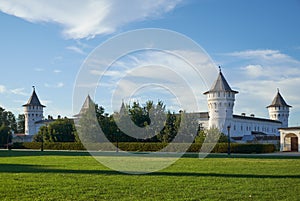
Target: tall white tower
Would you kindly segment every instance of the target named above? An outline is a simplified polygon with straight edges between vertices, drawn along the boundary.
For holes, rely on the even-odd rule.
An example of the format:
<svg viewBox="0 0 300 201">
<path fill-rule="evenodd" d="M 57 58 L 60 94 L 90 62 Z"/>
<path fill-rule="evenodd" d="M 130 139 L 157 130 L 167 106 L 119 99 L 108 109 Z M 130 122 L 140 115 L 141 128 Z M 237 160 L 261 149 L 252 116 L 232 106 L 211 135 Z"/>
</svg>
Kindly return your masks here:
<svg viewBox="0 0 300 201">
<path fill-rule="evenodd" d="M 37 121 L 41 121 L 43 118 L 43 109 L 45 106 L 41 104 L 35 91 L 35 87 L 33 85 L 33 90 L 32 94 L 27 103 L 23 105 L 24 109 L 25 121 L 25 135 L 33 135 L 37 133 L 38 132 L 35 124 Z"/>
<path fill-rule="evenodd" d="M 231 89 L 231 88 L 224 77 L 221 71 L 221 69 L 219 66 L 219 74 L 217 79 L 213 85 L 210 90 L 204 93 L 207 97 L 209 113 L 209 128 L 216 127 L 222 132 L 222 133 L 227 134 L 226 128 L 231 124 L 233 117 L 233 110 L 235 98 L 235 94 L 239 93 L 238 92 Z"/>
<path fill-rule="evenodd" d="M 289 109 L 291 106 L 287 104 L 281 95 L 278 88 L 278 90 L 277 93 L 271 104 L 272 105 L 267 106 L 269 113 L 269 115 L 270 119 L 275 120 L 281 121 L 282 123 L 282 127 L 284 128 L 288 127 Z"/>
</svg>

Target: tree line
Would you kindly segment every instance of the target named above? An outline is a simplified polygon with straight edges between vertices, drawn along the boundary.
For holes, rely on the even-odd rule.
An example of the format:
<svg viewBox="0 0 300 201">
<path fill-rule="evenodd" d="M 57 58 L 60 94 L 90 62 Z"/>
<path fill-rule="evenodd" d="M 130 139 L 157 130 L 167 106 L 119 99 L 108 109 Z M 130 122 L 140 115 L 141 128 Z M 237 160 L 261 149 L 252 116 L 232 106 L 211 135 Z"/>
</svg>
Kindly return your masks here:
<svg viewBox="0 0 300 201">
<path fill-rule="evenodd" d="M 0 147 L 4 145 L 5 144 L 10 143 L 12 139 L 12 134 L 15 133 L 24 133 L 25 129 L 25 117 L 23 114 L 19 114 L 17 120 L 14 114 L 10 111 L 6 111 L 4 108 L 0 107 Z"/>
<path fill-rule="evenodd" d="M 111 142 L 163 142 L 167 143 L 172 141 L 179 142 L 203 142 L 206 134 L 203 129 L 199 127 L 198 118 L 195 114 L 188 114 L 183 111 L 176 113 L 166 110 L 166 106 L 162 101 L 158 101 L 156 104 L 152 101 L 147 101 L 144 105 L 137 102 L 130 104 L 122 104 L 120 111 L 109 115 L 102 106 L 91 102 L 88 108 L 83 108 L 79 115 L 74 118 L 58 118 L 40 128 L 38 133 L 32 138 L 36 142 L 79 142 L 83 141 L 92 142 L 100 142 L 104 138 Z M 24 133 L 25 119 L 23 114 L 20 114 L 16 120 L 15 116 L 10 112 L 0 108 L 0 144 L 6 144 L 7 141 L 11 141 L 11 136 L 12 132 L 19 133 Z M 222 136 L 220 141 L 225 141 L 226 137 Z"/>
</svg>

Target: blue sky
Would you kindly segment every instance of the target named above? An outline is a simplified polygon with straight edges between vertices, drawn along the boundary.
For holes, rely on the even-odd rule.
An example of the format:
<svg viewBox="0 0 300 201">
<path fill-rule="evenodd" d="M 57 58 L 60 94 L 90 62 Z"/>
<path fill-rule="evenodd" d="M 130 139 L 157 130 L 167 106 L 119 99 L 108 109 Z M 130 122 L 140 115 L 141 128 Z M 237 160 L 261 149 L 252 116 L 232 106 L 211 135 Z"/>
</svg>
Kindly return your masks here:
<svg viewBox="0 0 300 201">
<path fill-rule="evenodd" d="M 123 1 L 111 0 L 95 1 L 91 0 L 65 1 L 30 0 L 24 1 L 13 0 L 9 1 L 0 0 L 0 23 L 1 27 L 0 42 L 1 73 L 0 86 L 0 105 L 8 110 L 13 111 L 16 115 L 23 112 L 21 105 L 27 101 L 32 91 L 31 85 L 35 85 L 38 94 L 43 104 L 47 105 L 44 116 L 53 115 L 72 116 L 73 87 L 81 65 L 91 51 L 106 40 L 123 32 L 143 28 L 156 28 L 169 29 L 185 35 L 193 40 L 203 47 L 217 65 L 221 65 L 225 76 L 232 88 L 240 92 L 236 98 L 235 113 L 253 113 L 263 118 L 268 116 L 266 106 L 270 104 L 278 88 L 288 103 L 293 106 L 291 110 L 290 125 L 300 125 L 300 107 L 298 89 L 300 85 L 300 30 L 299 26 L 300 12 L 300 2 L 296 0 L 283 1 L 257 0 L 250 1 L 228 0 L 224 1 L 210 0 L 177 0 L 143 1 L 133 0 Z M 108 104 L 109 100 L 104 92 L 95 96 L 97 102 Z M 162 98 L 170 108 L 176 110 L 176 106 Z M 158 93 L 151 96 L 155 100 L 159 97 Z M 200 110 L 207 110 L 204 104 Z M 151 60 L 159 59 L 152 55 Z M 199 91 L 199 97 L 205 91 Z"/>
</svg>

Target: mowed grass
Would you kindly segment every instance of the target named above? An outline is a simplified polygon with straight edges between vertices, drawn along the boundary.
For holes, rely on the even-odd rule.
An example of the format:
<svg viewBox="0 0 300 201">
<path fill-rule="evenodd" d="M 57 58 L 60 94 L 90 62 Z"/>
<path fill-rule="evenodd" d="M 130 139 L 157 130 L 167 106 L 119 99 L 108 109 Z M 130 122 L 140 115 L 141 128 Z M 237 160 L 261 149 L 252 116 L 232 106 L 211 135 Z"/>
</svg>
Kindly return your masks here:
<svg viewBox="0 0 300 201">
<path fill-rule="evenodd" d="M 294 157 L 287 158 L 283 157 L 232 156 L 230 159 L 223 155 L 216 155 L 203 159 L 198 159 L 196 155 L 190 155 L 180 159 L 169 167 L 158 172 L 144 175 L 129 175 L 112 170 L 100 164 L 94 158 L 83 152 L 52 152 L 22 151 L 0 151 L 0 200 L 7 200 L 300 200 L 300 158 Z M 107 154 L 99 157 L 118 157 L 113 154 Z"/>
</svg>

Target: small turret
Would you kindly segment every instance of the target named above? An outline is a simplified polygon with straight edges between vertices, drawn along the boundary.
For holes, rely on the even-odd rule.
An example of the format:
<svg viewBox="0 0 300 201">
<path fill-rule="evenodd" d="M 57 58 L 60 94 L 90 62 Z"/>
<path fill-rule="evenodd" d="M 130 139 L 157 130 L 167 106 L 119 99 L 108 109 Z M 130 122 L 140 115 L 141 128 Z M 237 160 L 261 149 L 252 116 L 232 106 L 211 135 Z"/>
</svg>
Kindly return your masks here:
<svg viewBox="0 0 300 201">
<path fill-rule="evenodd" d="M 277 93 L 271 104 L 272 105 L 267 106 L 269 113 L 269 115 L 270 119 L 275 120 L 281 121 L 282 123 L 282 127 L 284 128 L 288 127 L 289 109 L 291 106 L 287 104 L 282 96 L 279 91 L 279 88 L 277 92 Z"/>
</svg>

